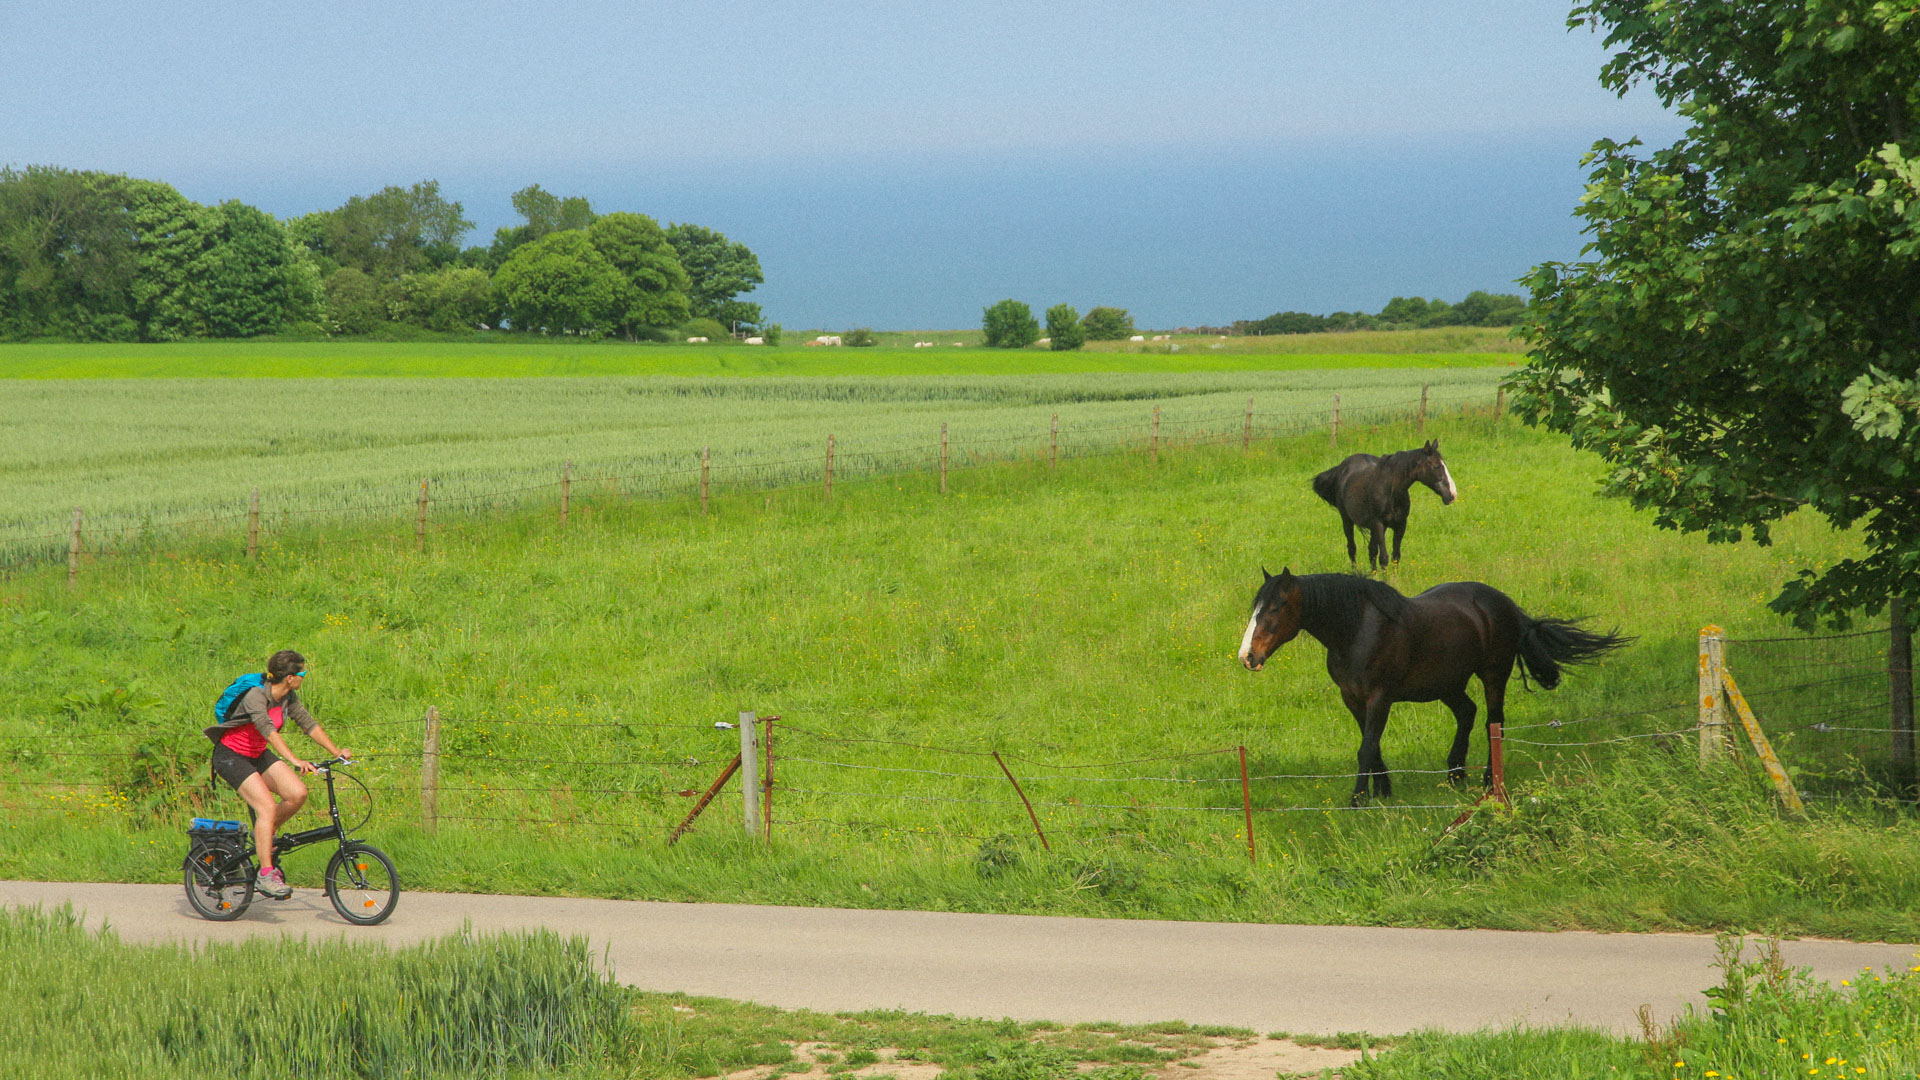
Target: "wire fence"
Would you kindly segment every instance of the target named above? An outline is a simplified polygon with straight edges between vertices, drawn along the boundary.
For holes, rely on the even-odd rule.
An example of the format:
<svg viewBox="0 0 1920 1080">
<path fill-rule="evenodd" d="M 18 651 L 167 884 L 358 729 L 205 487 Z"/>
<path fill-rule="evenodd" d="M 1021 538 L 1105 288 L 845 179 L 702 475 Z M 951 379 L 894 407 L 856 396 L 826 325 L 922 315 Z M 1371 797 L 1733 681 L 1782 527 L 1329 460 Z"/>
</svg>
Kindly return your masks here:
<svg viewBox="0 0 1920 1080">
<path fill-rule="evenodd" d="M 1389 816 L 1436 837 L 1484 791 L 1478 766 L 1462 784 L 1450 783 L 1445 768 L 1395 768 L 1400 795 L 1352 804 L 1353 772 L 1336 768 L 1288 769 L 1291 752 L 1218 745 L 1121 758 L 1082 759 L 1036 753 L 1029 748 L 881 737 L 799 720 L 768 721 L 759 745 L 764 772 L 732 781 L 693 827 L 736 834 L 746 817 L 745 799 L 756 799 L 770 833 L 792 843 L 827 836 L 970 843 L 1035 832 L 1042 842 L 1100 846 L 1108 836 L 1146 832 L 1205 839 L 1224 857 L 1248 845 L 1248 825 L 1256 838 L 1309 821 L 1329 831 Z M 734 724 L 500 720 L 434 715 L 411 720 L 339 726 L 337 737 L 351 735 L 383 819 L 414 820 L 429 828 L 552 830 L 591 829 L 637 842 L 666 841 L 710 795 L 743 746 Z M 157 754 L 150 746 L 113 751 L 97 744 L 98 733 L 0 732 L 0 759 L 13 765 L 0 779 L 0 808 L 11 814 L 233 812 L 238 804 L 206 775 L 206 745 L 194 739 Z M 1559 765 L 1604 763 L 1605 755 L 1656 749 L 1691 755 L 1700 729 L 1697 703 L 1678 703 L 1514 725 L 1506 729 L 1506 777 L 1515 782 L 1550 776 Z M 1858 642 L 1803 644 L 1802 655 L 1859 649 Z M 546 750 L 535 753 L 521 727 L 540 729 Z M 552 749 L 554 738 L 575 738 L 587 749 Z M 1850 791 L 1838 781 L 1823 793 L 1838 799 Z M 1484 737 L 1476 735 L 1476 759 L 1484 763 Z M 1783 684 L 1765 693 L 1815 689 Z"/>
<path fill-rule="evenodd" d="M 1739 679 L 1742 691 L 1804 799 L 1845 799 L 1865 790 L 1900 796 L 1911 795 L 1914 782 L 1914 735 L 1910 720 L 1901 724 L 1895 714 L 1892 638 L 1889 628 L 1847 634 L 1726 639 L 1726 663 Z"/>
<path fill-rule="evenodd" d="M 1159 406 L 1145 401 L 1138 422 L 1060 425 L 1058 413 L 1048 426 L 1013 435 L 947 437 L 945 427 L 927 439 L 861 441 L 823 432 L 818 453 L 712 462 L 699 449 L 680 455 L 658 455 L 631 470 L 590 472 L 557 462 L 548 480 L 508 483 L 480 491 L 444 492 L 430 476 L 409 492 L 321 506 L 276 506 L 238 492 L 229 509 L 206 508 L 186 515 L 92 518 L 79 506 L 67 528 L 27 532 L 0 528 L 0 581 L 51 563 L 66 562 L 70 581 L 103 562 L 175 557 L 182 542 L 211 543 L 248 556 L 286 546 L 424 548 L 432 538 L 486 528 L 500 516 L 542 506 L 563 516 L 606 500 L 712 499 L 730 494 L 818 488 L 830 499 L 833 484 L 935 474 L 944 493 L 948 473 L 1008 462 L 1057 462 L 1128 455 L 1151 456 L 1185 447 L 1238 444 L 1322 434 L 1334 443 L 1367 429 L 1409 422 L 1417 424 L 1504 412 L 1504 392 L 1437 393 L 1357 407 L 1327 409 L 1255 412 L 1251 397 L 1245 411 L 1193 417 L 1162 417 Z M 312 526 L 379 523 L 390 526 L 355 536 Z"/>
</svg>

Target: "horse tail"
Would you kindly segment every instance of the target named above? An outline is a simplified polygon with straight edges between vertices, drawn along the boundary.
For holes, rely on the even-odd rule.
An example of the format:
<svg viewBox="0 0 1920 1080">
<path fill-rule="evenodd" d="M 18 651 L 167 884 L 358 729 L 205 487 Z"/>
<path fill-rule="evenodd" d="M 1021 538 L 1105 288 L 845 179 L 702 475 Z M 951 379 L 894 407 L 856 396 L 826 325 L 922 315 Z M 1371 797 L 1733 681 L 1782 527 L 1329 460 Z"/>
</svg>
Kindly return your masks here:
<svg viewBox="0 0 1920 1080">
<path fill-rule="evenodd" d="M 1337 492 L 1338 480 L 1342 467 L 1337 466 L 1320 473 L 1313 478 L 1312 485 L 1313 489 L 1316 494 L 1329 504 L 1338 507 Z"/>
<path fill-rule="evenodd" d="M 1524 684 L 1529 676 L 1543 688 L 1550 690 L 1558 686 L 1565 665 L 1589 663 L 1632 642 L 1634 638 L 1612 633 L 1596 633 L 1580 628 L 1584 619 L 1527 618 L 1516 656 Z"/>
</svg>

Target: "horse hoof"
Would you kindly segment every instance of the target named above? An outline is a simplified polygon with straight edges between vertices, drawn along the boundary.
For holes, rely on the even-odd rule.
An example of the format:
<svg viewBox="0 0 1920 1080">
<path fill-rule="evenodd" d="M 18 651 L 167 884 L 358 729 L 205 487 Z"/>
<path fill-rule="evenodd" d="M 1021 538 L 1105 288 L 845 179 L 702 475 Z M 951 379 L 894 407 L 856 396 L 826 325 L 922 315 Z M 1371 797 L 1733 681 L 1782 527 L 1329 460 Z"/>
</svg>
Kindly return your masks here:
<svg viewBox="0 0 1920 1080">
<path fill-rule="evenodd" d="M 1462 767 L 1460 768 L 1449 768 L 1447 775 L 1447 783 L 1456 786 L 1466 783 L 1466 770 Z"/>
<path fill-rule="evenodd" d="M 1360 808 L 1366 806 L 1370 801 L 1370 796 L 1364 792 L 1356 792 L 1351 796 L 1350 803 L 1350 808 Z"/>
</svg>

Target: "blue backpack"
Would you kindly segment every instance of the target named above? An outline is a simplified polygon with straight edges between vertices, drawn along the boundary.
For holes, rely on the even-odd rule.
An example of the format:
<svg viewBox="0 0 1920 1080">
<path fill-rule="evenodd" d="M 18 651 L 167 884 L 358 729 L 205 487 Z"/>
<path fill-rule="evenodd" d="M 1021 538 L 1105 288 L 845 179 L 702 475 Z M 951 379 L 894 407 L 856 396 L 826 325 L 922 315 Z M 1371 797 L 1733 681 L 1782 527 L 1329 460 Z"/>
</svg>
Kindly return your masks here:
<svg viewBox="0 0 1920 1080">
<path fill-rule="evenodd" d="M 224 690 L 214 705 L 215 721 L 216 727 L 227 722 L 241 697 L 251 689 L 265 684 L 265 674 L 255 672 L 238 677 Z"/>
</svg>

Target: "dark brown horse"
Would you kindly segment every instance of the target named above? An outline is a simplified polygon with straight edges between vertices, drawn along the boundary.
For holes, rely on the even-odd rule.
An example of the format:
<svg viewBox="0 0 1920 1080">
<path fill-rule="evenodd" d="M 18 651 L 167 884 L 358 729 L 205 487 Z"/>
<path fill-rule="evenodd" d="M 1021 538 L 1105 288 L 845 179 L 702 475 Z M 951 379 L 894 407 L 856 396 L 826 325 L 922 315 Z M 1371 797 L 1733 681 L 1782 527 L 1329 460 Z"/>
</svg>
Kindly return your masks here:
<svg viewBox="0 0 1920 1080">
<path fill-rule="evenodd" d="M 1435 439 L 1418 448 L 1396 452 L 1383 457 L 1363 453 L 1349 456 L 1340 464 L 1317 475 L 1312 482 L 1315 493 L 1339 511 L 1346 537 L 1350 563 L 1357 564 L 1355 525 L 1369 530 L 1369 570 L 1386 566 L 1389 560 L 1385 536 L 1387 529 L 1393 530 L 1391 560 L 1398 563 L 1410 508 L 1409 489 L 1415 481 L 1426 485 L 1440 497 L 1444 505 L 1454 502 L 1458 494 Z"/>
<path fill-rule="evenodd" d="M 1249 670 L 1258 671 L 1274 651 L 1304 630 L 1325 645 L 1327 670 L 1361 731 L 1353 805 L 1366 802 L 1370 779 L 1374 795 L 1391 795 L 1391 780 L 1379 746 L 1391 706 L 1397 702 L 1443 701 L 1454 714 L 1458 730 L 1446 761 L 1450 780 L 1462 781 L 1476 706 L 1466 691 L 1470 678 L 1480 678 L 1489 724 L 1505 722 L 1504 695 L 1517 662 L 1523 676 L 1550 690 L 1559 684 L 1563 665 L 1587 663 L 1629 643 L 1633 639 L 1583 630 L 1576 620 L 1530 617 L 1506 594 L 1479 582 L 1446 582 L 1409 599 L 1383 582 L 1353 574 L 1293 575 L 1285 568 L 1280 576 L 1267 575 L 1256 595 L 1238 658 Z"/>
</svg>

